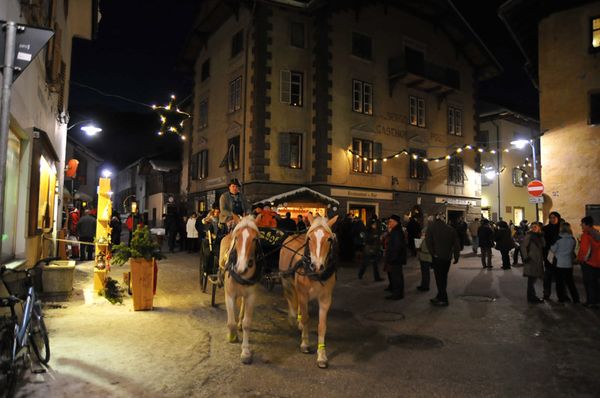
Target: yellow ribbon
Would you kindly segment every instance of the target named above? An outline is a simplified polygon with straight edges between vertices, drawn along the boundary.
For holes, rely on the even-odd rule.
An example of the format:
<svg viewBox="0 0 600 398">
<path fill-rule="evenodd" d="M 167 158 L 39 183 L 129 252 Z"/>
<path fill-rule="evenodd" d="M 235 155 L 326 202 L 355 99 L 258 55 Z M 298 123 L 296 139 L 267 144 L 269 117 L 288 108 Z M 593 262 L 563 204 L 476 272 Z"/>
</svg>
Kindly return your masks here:
<svg viewBox="0 0 600 398">
<path fill-rule="evenodd" d="M 301 320 L 302 319 L 302 315 L 300 314 L 298 314 L 297 317 L 298 320 Z"/>
<path fill-rule="evenodd" d="M 322 344 L 318 344 L 318 350 L 324 350 L 326 346 L 323 342 Z"/>
</svg>

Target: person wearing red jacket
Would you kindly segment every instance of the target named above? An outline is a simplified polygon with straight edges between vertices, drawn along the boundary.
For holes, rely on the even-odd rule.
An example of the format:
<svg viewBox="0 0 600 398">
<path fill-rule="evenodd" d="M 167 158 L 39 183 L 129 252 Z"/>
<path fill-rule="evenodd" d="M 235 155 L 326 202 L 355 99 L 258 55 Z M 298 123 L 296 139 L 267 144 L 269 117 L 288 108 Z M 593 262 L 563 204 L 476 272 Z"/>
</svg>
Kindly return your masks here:
<svg viewBox="0 0 600 398">
<path fill-rule="evenodd" d="M 256 221 L 256 225 L 259 227 L 276 228 L 277 226 L 276 213 L 272 211 L 269 205 L 264 205 L 262 210 L 257 217 Z"/>
<path fill-rule="evenodd" d="M 592 308 L 599 308 L 600 300 L 600 233 L 594 227 L 594 219 L 590 216 L 586 216 L 581 221 L 581 225 L 583 232 L 580 242 L 580 247 L 577 256 L 577 261 L 581 263 L 585 290 L 586 290 L 587 302 L 583 305 Z"/>
</svg>

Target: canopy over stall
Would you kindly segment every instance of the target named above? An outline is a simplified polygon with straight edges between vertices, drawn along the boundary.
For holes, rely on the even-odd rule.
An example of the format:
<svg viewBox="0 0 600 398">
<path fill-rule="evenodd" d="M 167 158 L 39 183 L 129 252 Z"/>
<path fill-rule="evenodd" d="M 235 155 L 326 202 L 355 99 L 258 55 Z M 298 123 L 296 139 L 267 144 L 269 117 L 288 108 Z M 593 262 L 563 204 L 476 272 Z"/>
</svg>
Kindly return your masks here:
<svg viewBox="0 0 600 398">
<path fill-rule="evenodd" d="M 255 205 L 260 204 L 270 204 L 271 208 L 283 217 L 289 211 L 294 219 L 299 215 L 305 215 L 310 212 L 314 215 L 328 216 L 337 211 L 340 204 L 338 201 L 321 193 L 306 187 L 302 187 L 270 197 L 255 203 Z"/>
</svg>

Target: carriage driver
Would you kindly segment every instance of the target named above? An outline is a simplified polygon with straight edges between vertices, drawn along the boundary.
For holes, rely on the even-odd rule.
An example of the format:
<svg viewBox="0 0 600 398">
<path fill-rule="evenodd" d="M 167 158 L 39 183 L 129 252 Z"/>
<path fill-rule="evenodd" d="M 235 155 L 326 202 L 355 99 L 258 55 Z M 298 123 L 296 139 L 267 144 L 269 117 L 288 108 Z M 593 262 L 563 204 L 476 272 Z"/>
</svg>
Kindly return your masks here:
<svg viewBox="0 0 600 398">
<path fill-rule="evenodd" d="M 232 217 L 234 213 L 240 217 L 251 213 L 251 208 L 250 204 L 243 193 L 239 191 L 241 185 L 237 179 L 232 179 L 229 183 L 227 192 L 223 193 L 220 197 L 219 201 L 220 209 L 219 222 L 223 224 L 227 224 L 229 228 L 234 227 Z"/>
</svg>

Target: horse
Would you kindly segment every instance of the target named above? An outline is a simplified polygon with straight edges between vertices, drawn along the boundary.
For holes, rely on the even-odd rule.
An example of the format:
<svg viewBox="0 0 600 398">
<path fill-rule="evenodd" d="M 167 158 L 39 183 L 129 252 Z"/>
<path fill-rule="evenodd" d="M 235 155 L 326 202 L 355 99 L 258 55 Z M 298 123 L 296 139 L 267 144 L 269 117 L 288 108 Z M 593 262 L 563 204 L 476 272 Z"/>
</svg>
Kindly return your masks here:
<svg viewBox="0 0 600 398">
<path fill-rule="evenodd" d="M 225 236 L 221 241 L 219 261 L 220 270 L 223 277 L 227 313 L 228 341 L 232 343 L 238 342 L 238 329 L 243 331 L 241 359 L 241 363 L 248 364 L 252 363 L 252 355 L 249 344 L 249 335 L 256 295 L 256 284 L 260 279 L 261 275 L 260 266 L 256 258 L 256 251 L 259 244 L 259 231 L 252 216 L 248 216 L 241 218 L 234 216 L 234 220 L 237 224 L 231 233 Z M 240 312 L 238 318 L 240 323 L 236 323 L 236 302 L 237 298 L 241 298 Z"/>
<path fill-rule="evenodd" d="M 279 269 L 282 276 L 282 284 L 285 297 L 288 303 L 288 319 L 292 325 L 297 321 L 297 326 L 301 333 L 301 352 L 310 353 L 308 321 L 309 323 L 308 302 L 317 298 L 319 305 L 318 341 L 317 352 L 317 364 L 319 368 L 328 368 L 328 359 L 326 354 L 325 339 L 327 320 L 327 314 L 332 302 L 332 295 L 336 280 L 335 273 L 335 259 L 334 246 L 336 238 L 331 227 L 337 221 L 338 215 L 329 220 L 323 217 L 313 218 L 309 212 L 308 219 L 311 225 L 305 234 L 289 237 L 284 241 L 280 255 Z"/>
</svg>

